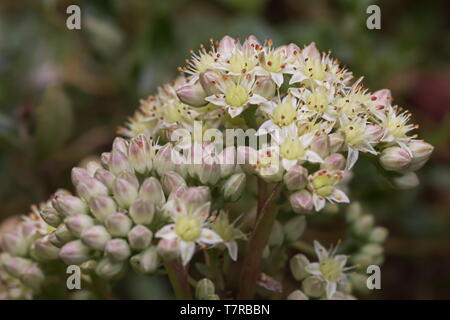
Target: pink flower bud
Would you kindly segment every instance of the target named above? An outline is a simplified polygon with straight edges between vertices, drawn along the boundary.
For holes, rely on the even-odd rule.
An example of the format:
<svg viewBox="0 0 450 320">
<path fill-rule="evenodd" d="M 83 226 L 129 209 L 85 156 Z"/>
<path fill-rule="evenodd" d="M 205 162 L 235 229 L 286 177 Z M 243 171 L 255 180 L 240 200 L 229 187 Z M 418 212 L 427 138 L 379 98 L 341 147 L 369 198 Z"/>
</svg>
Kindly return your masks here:
<svg viewBox="0 0 450 320">
<path fill-rule="evenodd" d="M 409 168 L 410 170 L 415 171 L 421 168 L 428 160 L 432 153 L 434 149 L 434 147 L 430 144 L 421 140 L 412 140 L 408 145 L 409 148 L 412 154 L 412 160 L 411 164 Z"/>
<path fill-rule="evenodd" d="M 128 161 L 126 154 L 121 151 L 117 150 L 112 150 L 108 165 L 111 172 L 116 175 L 124 171 L 131 171 L 130 163 Z"/>
<path fill-rule="evenodd" d="M 107 242 L 111 239 L 111 236 L 105 228 L 104 226 L 100 225 L 95 225 L 83 231 L 81 235 L 81 239 L 83 242 L 85 244 L 91 248 L 96 250 L 103 251 Z"/>
<path fill-rule="evenodd" d="M 210 96 L 219 92 L 217 85 L 220 79 L 219 80 L 219 75 L 213 71 L 207 71 L 200 73 L 199 80 L 199 81 L 203 89 L 206 94 L 206 96 Z"/>
<path fill-rule="evenodd" d="M 175 170 L 175 165 L 174 160 L 172 156 L 172 154 L 176 154 L 176 150 L 175 152 L 170 145 L 171 144 L 167 144 L 160 149 L 159 149 L 155 157 L 154 162 L 154 168 L 158 174 L 160 176 L 161 176 L 166 172 Z"/>
<path fill-rule="evenodd" d="M 114 197 L 117 202 L 121 207 L 125 208 L 129 208 L 131 204 L 135 201 L 138 195 L 138 191 L 135 185 L 126 180 L 121 178 L 117 178 L 114 183 L 113 187 L 113 191 Z"/>
<path fill-rule="evenodd" d="M 253 92 L 255 94 L 257 94 L 267 99 L 271 99 L 275 94 L 276 90 L 276 85 L 274 81 L 269 77 L 261 77 L 256 81 L 255 86 Z"/>
<path fill-rule="evenodd" d="M 129 145 L 128 152 L 129 162 L 136 172 L 143 174 L 148 173 L 152 169 L 153 163 L 154 152 L 153 148 L 144 135 L 140 135 L 133 139 L 132 139 Z"/>
<path fill-rule="evenodd" d="M 67 217 L 64 221 L 64 222 L 68 230 L 76 237 L 80 237 L 82 232 L 86 229 L 94 225 L 94 222 L 92 218 L 87 215 L 83 214 L 74 214 Z"/>
<path fill-rule="evenodd" d="M 78 265 L 88 260 L 91 252 L 89 248 L 80 240 L 76 240 L 69 242 L 62 247 L 59 253 L 59 257 L 67 264 L 74 264 Z"/>
<path fill-rule="evenodd" d="M 224 196 L 225 201 L 233 202 L 238 200 L 241 196 L 244 190 L 246 183 L 246 174 L 244 173 L 236 173 L 228 178 L 225 182 L 222 188 L 223 198 Z"/>
<path fill-rule="evenodd" d="M 79 198 L 74 196 L 69 195 L 65 195 L 57 196 L 55 195 L 52 200 L 53 205 L 62 215 L 67 216 L 79 213 L 82 214 L 88 214 L 88 208 L 85 202 Z"/>
<path fill-rule="evenodd" d="M 142 224 L 149 225 L 153 220 L 155 212 L 155 205 L 149 200 L 145 198 L 140 198 L 134 202 L 130 208 L 129 213 L 131 217 L 136 224 Z"/>
<path fill-rule="evenodd" d="M 103 257 L 99 262 L 96 267 L 96 274 L 101 278 L 107 280 L 113 279 L 114 278 L 120 274 L 124 267 L 124 263 L 122 262 L 117 262 L 113 260 L 108 257 Z"/>
<path fill-rule="evenodd" d="M 321 164 L 321 169 L 330 170 L 328 171 L 339 170 L 344 170 L 344 169 L 346 165 L 346 160 L 344 156 L 342 154 L 338 153 L 333 153 L 324 159 L 324 163 Z"/>
<path fill-rule="evenodd" d="M 228 56 L 232 54 L 234 49 L 235 49 L 237 44 L 237 40 L 227 35 L 228 36 L 224 36 L 220 41 L 217 49 L 220 54 L 221 55 Z"/>
<path fill-rule="evenodd" d="M 128 141 L 123 138 L 119 137 L 116 137 L 113 142 L 112 149 L 113 150 L 117 150 L 123 153 L 123 154 L 127 154 L 128 146 Z"/>
<path fill-rule="evenodd" d="M 186 182 L 181 175 L 176 172 L 172 171 L 168 171 L 163 175 L 162 179 L 162 183 L 164 191 L 168 196 L 175 188 L 186 186 Z"/>
<path fill-rule="evenodd" d="M 144 198 L 148 200 L 156 206 L 160 206 L 164 204 L 166 200 L 161 184 L 155 177 L 149 177 L 143 182 L 139 192 L 139 196 L 140 198 Z"/>
<path fill-rule="evenodd" d="M 98 168 L 94 175 L 95 179 L 96 179 L 105 185 L 110 190 L 112 190 L 112 187 L 115 180 L 115 176 L 109 171 L 102 168 Z"/>
<path fill-rule="evenodd" d="M 311 193 L 306 190 L 302 190 L 292 194 L 289 198 L 290 203 L 292 208 L 294 212 L 299 213 L 306 213 L 310 211 L 311 211 L 314 206 L 314 205 Z"/>
<path fill-rule="evenodd" d="M 106 218 L 115 212 L 116 212 L 116 205 L 114 200 L 108 196 L 99 196 L 97 197 L 93 197 L 89 202 L 89 206 L 91 210 L 92 213 L 96 219 L 102 222 L 104 222 Z"/>
<path fill-rule="evenodd" d="M 24 269 L 22 273 L 20 278 L 23 283 L 28 286 L 36 290 L 38 290 L 42 283 L 44 282 L 45 278 L 44 274 L 39 266 L 35 263 L 33 263 Z"/>
<path fill-rule="evenodd" d="M 105 248 L 105 252 L 106 256 L 107 256 L 113 260 L 119 262 L 127 259 L 131 254 L 131 250 L 126 240 L 122 239 L 110 239 L 106 244 Z"/>
<path fill-rule="evenodd" d="M 340 151 L 343 145 L 345 140 L 342 134 L 343 133 L 337 132 L 335 133 L 333 133 L 329 134 L 330 148 L 330 153 L 336 153 Z"/>
<path fill-rule="evenodd" d="M 419 180 L 417 176 L 414 172 L 409 172 L 405 174 L 398 177 L 393 178 L 394 185 L 398 188 L 401 189 L 409 189 L 417 187 L 419 184 Z"/>
<path fill-rule="evenodd" d="M 208 102 L 204 99 L 206 98 L 206 94 L 202 86 L 198 81 L 196 84 L 192 85 L 187 85 L 182 87 L 176 91 L 176 93 L 178 97 L 182 102 L 191 106 L 198 107 L 205 105 Z"/>
<path fill-rule="evenodd" d="M 26 256 L 28 252 L 29 244 L 30 244 L 27 238 L 22 234 L 22 228 L 19 227 L 5 233 L 2 238 L 2 248 L 6 251 L 12 255 L 19 256 Z"/>
<path fill-rule="evenodd" d="M 166 259 L 171 260 L 177 258 L 179 255 L 179 245 L 177 240 L 173 239 L 162 239 L 158 242 L 157 249 L 158 253 L 163 257 Z"/>
<path fill-rule="evenodd" d="M 330 141 L 328 135 L 324 134 L 317 137 L 313 140 L 313 141 L 311 145 L 311 150 L 315 152 L 321 157 L 323 158 L 329 155 L 330 149 Z"/>
<path fill-rule="evenodd" d="M 144 251 L 130 258 L 130 263 L 134 271 L 139 274 L 149 274 L 153 273 L 158 269 L 160 262 L 157 251 L 155 246 L 152 246 Z"/>
<path fill-rule="evenodd" d="M 132 228 L 128 234 L 128 240 L 130 245 L 132 249 L 138 249 L 140 250 L 145 248 L 149 246 L 151 242 L 153 235 L 153 234 L 149 229 L 142 225 L 136 225 L 136 226 Z"/>
<path fill-rule="evenodd" d="M 303 167 L 299 165 L 295 165 L 286 172 L 283 178 L 285 184 L 288 190 L 293 191 L 303 189 L 306 185 L 307 181 L 307 177 L 308 171 Z"/>
<path fill-rule="evenodd" d="M 383 167 L 385 169 L 389 171 L 403 171 L 408 168 L 408 167 L 411 162 L 411 157 L 407 151 L 399 147 L 390 147 L 383 150 L 379 158 L 380 163 Z"/>
<path fill-rule="evenodd" d="M 34 244 L 34 253 L 36 257 L 40 260 L 46 261 L 50 260 L 54 260 L 58 258 L 59 250 L 59 248 L 55 246 L 51 243 L 49 239 L 49 235 L 48 235 L 36 240 Z"/>
<path fill-rule="evenodd" d="M 85 200 L 88 201 L 92 198 L 97 196 L 108 195 L 109 192 L 107 187 L 102 183 L 94 178 L 89 177 L 89 179 L 85 179 L 79 182 L 79 183 L 76 187 L 78 195 Z"/>
<path fill-rule="evenodd" d="M 106 227 L 110 234 L 115 237 L 126 237 L 130 229 L 131 229 L 132 223 L 131 219 L 129 217 L 123 213 L 118 212 L 113 214 L 106 219 Z"/>
</svg>

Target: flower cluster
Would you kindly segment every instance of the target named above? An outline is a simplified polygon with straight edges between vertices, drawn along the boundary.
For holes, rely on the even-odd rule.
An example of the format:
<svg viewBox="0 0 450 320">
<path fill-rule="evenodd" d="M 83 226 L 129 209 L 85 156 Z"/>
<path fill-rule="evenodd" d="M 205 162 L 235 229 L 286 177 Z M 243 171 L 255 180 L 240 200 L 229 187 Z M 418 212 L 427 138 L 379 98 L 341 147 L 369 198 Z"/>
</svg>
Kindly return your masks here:
<svg viewBox="0 0 450 320">
<path fill-rule="evenodd" d="M 376 158 L 398 187 L 407 188 L 417 184 L 416 170 L 420 169 L 430 157 L 433 147 L 410 132 L 417 127 L 409 123 L 410 114 L 393 104 L 389 90 L 370 91 L 363 87 L 361 78 L 352 84 L 352 75 L 327 53 L 320 53 L 313 42 L 302 48 L 292 44 L 275 48 L 270 40 L 261 43 L 251 35 L 243 43 L 227 36 L 207 49 L 203 46 L 180 70 L 184 73 L 173 82 L 159 88 L 157 94 L 142 100 L 139 109 L 118 132 L 123 136 L 115 139 L 111 152 L 102 154 L 100 160 L 91 162 L 84 168 L 74 168 L 71 175 L 75 193 L 60 189 L 14 229 L 2 235 L 3 251 L 0 256 L 0 288 L 4 288 L 1 298 L 30 298 L 40 293 L 61 271 L 63 265 L 80 265 L 85 282 L 98 278 L 109 280 L 123 275 L 128 263 L 138 274 L 150 274 L 167 269 L 166 262 L 177 259 L 185 269 L 198 251 L 211 250 L 215 254 L 204 253 L 215 279 L 223 279 L 217 283 L 205 278 L 197 283 L 196 298 L 213 299 L 228 295 L 223 280 L 224 259 L 239 260 L 243 255 L 239 248 L 240 240 L 247 240 L 247 232 L 267 240 L 253 252 L 250 247 L 245 254 L 258 254 L 266 260 L 278 255 L 300 238 L 306 226 L 306 213 L 320 211 L 330 203 L 348 203 L 347 185 L 360 152 Z M 289 261 L 295 278 L 302 281 L 303 291 L 295 291 L 288 298 L 352 298 L 346 273 L 347 257 L 313 242 L 319 261 L 311 264 L 304 255 L 296 255 Z M 374 228 L 371 216 L 355 213 L 347 215 L 351 231 L 366 245 L 352 252 L 351 263 L 364 264 L 374 261 L 382 262 L 382 243 L 387 234 L 383 228 Z M 273 203 L 277 189 L 285 201 L 287 224 L 273 218 L 272 225 L 260 223 Z M 278 291 L 281 285 L 262 272 L 260 286 Z M 221 133 L 234 129 L 244 134 L 241 141 L 230 140 Z M 270 236 L 253 229 L 274 225 Z M 243 205 L 232 204 L 244 196 Z M 252 199 L 255 204 L 241 212 Z M 257 183 L 258 197 L 252 196 Z M 271 270 L 278 268 L 278 263 L 272 263 Z M 268 198 L 267 189 L 274 190 Z"/>
</svg>

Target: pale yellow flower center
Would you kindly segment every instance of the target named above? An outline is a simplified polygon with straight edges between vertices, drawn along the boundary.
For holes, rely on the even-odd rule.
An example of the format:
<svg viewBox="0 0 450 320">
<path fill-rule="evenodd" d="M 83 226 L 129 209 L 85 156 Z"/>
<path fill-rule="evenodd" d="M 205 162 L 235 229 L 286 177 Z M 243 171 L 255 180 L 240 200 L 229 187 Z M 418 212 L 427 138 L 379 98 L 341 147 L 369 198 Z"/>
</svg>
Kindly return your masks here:
<svg viewBox="0 0 450 320">
<path fill-rule="evenodd" d="M 283 59 L 282 54 L 271 51 L 266 55 L 265 60 L 265 64 L 263 65 L 264 69 L 265 69 L 270 72 L 277 73 L 281 72 L 283 68 Z"/>
<path fill-rule="evenodd" d="M 386 128 L 396 139 L 404 137 L 407 132 L 407 130 L 403 124 L 401 123 L 401 119 L 398 117 L 388 118 Z"/>
<path fill-rule="evenodd" d="M 305 152 L 305 151 L 304 147 L 302 143 L 298 138 L 299 137 L 289 137 L 285 139 L 285 141 L 281 144 L 280 149 L 280 153 L 283 158 L 290 160 L 296 160 L 304 156 Z"/>
<path fill-rule="evenodd" d="M 197 240 L 200 236 L 202 227 L 200 222 L 198 218 L 189 216 L 183 216 L 176 221 L 175 227 L 175 231 L 178 236 L 183 240 L 188 242 L 192 242 Z"/>
<path fill-rule="evenodd" d="M 334 259 L 330 258 L 324 260 L 320 262 L 319 269 L 325 279 L 332 282 L 336 282 L 337 281 L 341 278 L 342 274 L 342 270 L 338 261 Z"/>
<path fill-rule="evenodd" d="M 284 103 L 282 103 L 278 104 L 275 108 L 273 112 L 272 118 L 273 122 L 279 126 L 287 126 L 291 124 L 291 123 L 295 121 L 297 113 L 295 107 L 292 106 L 290 101 L 289 100 Z"/>
<path fill-rule="evenodd" d="M 352 123 L 347 125 L 343 128 L 345 135 L 347 143 L 353 146 L 360 146 L 365 140 L 365 135 L 364 128 L 360 125 L 356 123 Z"/>
<path fill-rule="evenodd" d="M 243 87 L 244 86 L 233 84 L 231 84 L 227 87 L 225 95 L 225 100 L 227 104 L 233 107 L 239 107 L 244 105 L 247 101 L 249 97 L 247 90 Z"/>
<path fill-rule="evenodd" d="M 245 55 L 241 53 L 235 53 L 230 59 L 228 68 L 230 72 L 235 73 L 245 73 L 251 71 L 255 66 L 255 62 Z"/>
<path fill-rule="evenodd" d="M 309 109 L 313 111 L 320 112 L 324 112 L 329 103 L 329 101 L 325 91 L 321 90 L 316 90 L 308 97 L 306 102 Z"/>
<path fill-rule="evenodd" d="M 319 59 L 308 59 L 303 66 L 301 70 L 304 75 L 314 80 L 318 80 L 322 81 L 326 79 L 326 75 L 325 66 Z"/>
<path fill-rule="evenodd" d="M 315 191 L 319 196 L 326 197 L 330 196 L 333 192 L 335 188 L 334 187 L 335 182 L 340 179 L 340 176 L 337 174 L 332 175 L 325 172 L 323 172 L 318 174 L 313 178 L 312 185 Z"/>
</svg>

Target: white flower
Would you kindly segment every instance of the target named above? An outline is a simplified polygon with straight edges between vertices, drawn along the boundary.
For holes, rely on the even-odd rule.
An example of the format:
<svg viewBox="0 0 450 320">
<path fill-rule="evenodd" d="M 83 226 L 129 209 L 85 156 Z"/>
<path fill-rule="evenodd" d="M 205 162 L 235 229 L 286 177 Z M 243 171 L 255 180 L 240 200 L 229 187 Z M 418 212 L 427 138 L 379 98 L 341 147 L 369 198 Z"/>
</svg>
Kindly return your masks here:
<svg viewBox="0 0 450 320">
<path fill-rule="evenodd" d="M 336 292 L 337 284 L 348 280 L 347 279 L 345 272 L 351 269 L 353 267 L 345 267 L 347 260 L 347 255 L 336 255 L 337 247 L 328 251 L 317 241 L 314 241 L 314 249 L 319 260 L 318 264 L 317 262 L 308 264 L 305 268 L 306 271 L 312 275 L 318 276 L 322 278 L 326 283 L 326 295 L 328 299 L 332 298 Z"/>
<path fill-rule="evenodd" d="M 248 73 L 235 79 L 228 76 L 222 76 L 222 78 L 217 85 L 221 93 L 217 93 L 204 99 L 215 105 L 222 107 L 227 110 L 231 117 L 233 118 L 242 113 L 245 107 L 251 104 L 260 104 L 266 101 L 265 98 L 257 94 L 253 93 L 254 88 L 256 83 L 255 78 L 252 74 Z"/>
<path fill-rule="evenodd" d="M 330 172 L 326 170 L 320 170 L 308 177 L 308 187 L 313 193 L 313 198 L 314 206 L 316 211 L 320 211 L 325 205 L 326 200 L 333 202 L 344 203 L 348 203 L 349 199 L 346 194 L 342 191 L 336 188 L 336 186 L 343 177 L 342 173 L 339 171 L 334 172 Z"/>
<path fill-rule="evenodd" d="M 176 240 L 178 245 L 178 250 L 182 260 L 183 265 L 187 265 L 191 259 L 195 252 L 196 244 L 207 246 L 215 245 L 223 241 L 217 233 L 206 227 L 206 221 L 208 217 L 210 205 L 209 202 L 199 206 L 194 210 L 189 211 L 183 203 L 177 199 L 174 199 L 170 205 L 172 209 L 171 215 L 170 215 L 174 223 L 162 227 L 155 235 L 155 237 L 170 240 Z"/>
<path fill-rule="evenodd" d="M 300 118 L 298 118 L 298 103 L 296 98 L 288 93 L 283 99 L 279 99 L 265 102 L 258 108 L 268 115 L 269 119 L 264 122 L 258 129 L 257 134 L 258 135 L 266 134 L 284 127 L 296 127 L 296 120 Z"/>
<path fill-rule="evenodd" d="M 379 153 L 372 146 L 377 142 L 376 137 L 372 133 L 373 126 L 369 125 L 367 119 L 364 117 L 357 117 L 351 118 L 343 116 L 339 118 L 340 122 L 341 130 L 344 134 L 345 138 L 345 142 L 348 150 L 346 170 L 349 170 L 353 167 L 357 160 L 359 155 L 359 151 L 364 152 L 368 152 L 376 155 Z"/>
<path fill-rule="evenodd" d="M 314 163 L 320 163 L 324 161 L 317 153 L 309 149 L 310 146 L 315 136 L 315 132 L 309 132 L 299 136 L 297 127 L 290 126 L 273 132 L 272 135 L 274 141 L 278 147 L 282 165 L 285 170 L 288 170 L 297 164 L 301 161 L 308 161 Z"/>
<path fill-rule="evenodd" d="M 237 220 L 232 223 L 229 222 L 228 214 L 223 211 L 221 211 L 217 216 L 216 220 L 212 223 L 211 227 L 222 239 L 224 244 L 227 249 L 230 256 L 233 261 L 237 260 L 238 253 L 238 249 L 237 240 L 246 239 L 245 235 L 240 229 L 235 226 Z"/>
</svg>

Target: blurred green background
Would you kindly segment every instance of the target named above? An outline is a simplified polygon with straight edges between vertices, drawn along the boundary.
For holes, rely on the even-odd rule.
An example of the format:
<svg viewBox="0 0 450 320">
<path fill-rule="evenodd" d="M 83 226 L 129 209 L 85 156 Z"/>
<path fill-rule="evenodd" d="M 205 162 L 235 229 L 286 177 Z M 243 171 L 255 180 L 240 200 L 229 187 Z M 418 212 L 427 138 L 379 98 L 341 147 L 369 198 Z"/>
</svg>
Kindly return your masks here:
<svg viewBox="0 0 450 320">
<path fill-rule="evenodd" d="M 382 290 L 374 297 L 389 298 L 450 298 L 450 23 L 450 2 L 446 1 L 278 0 L 203 0 L 104 1 L 25 0 L 0 2 L 0 220 L 28 212 L 30 204 L 44 200 L 59 187 L 69 187 L 70 168 L 88 157 L 109 149 L 116 129 L 138 105 L 140 99 L 154 92 L 156 87 L 172 79 L 177 74 L 176 67 L 184 64 L 190 50 L 207 43 L 209 38 L 219 39 L 226 34 L 243 38 L 253 33 L 260 39 L 272 38 L 275 44 L 294 42 L 300 45 L 315 41 L 320 50 L 328 50 L 358 76 L 365 75 L 364 84 L 372 89 L 391 88 L 395 102 L 413 111 L 415 122 L 420 124 L 419 135 L 436 147 L 432 159 L 419 173 L 421 186 L 412 190 L 395 191 L 376 175 L 373 166 L 363 161 L 358 166 L 352 185 L 352 198 L 360 200 L 377 217 L 377 223 L 389 228 L 390 234 L 386 247 L 386 262 L 382 270 Z M 152 292 L 134 277 L 123 290 L 125 296 L 132 298 L 165 297 L 167 292 Z M 66 7 L 75 3 L 81 7 L 82 30 L 66 29 Z M 375 3 L 381 7 L 381 30 L 367 30 L 366 25 L 366 7 Z"/>
</svg>

